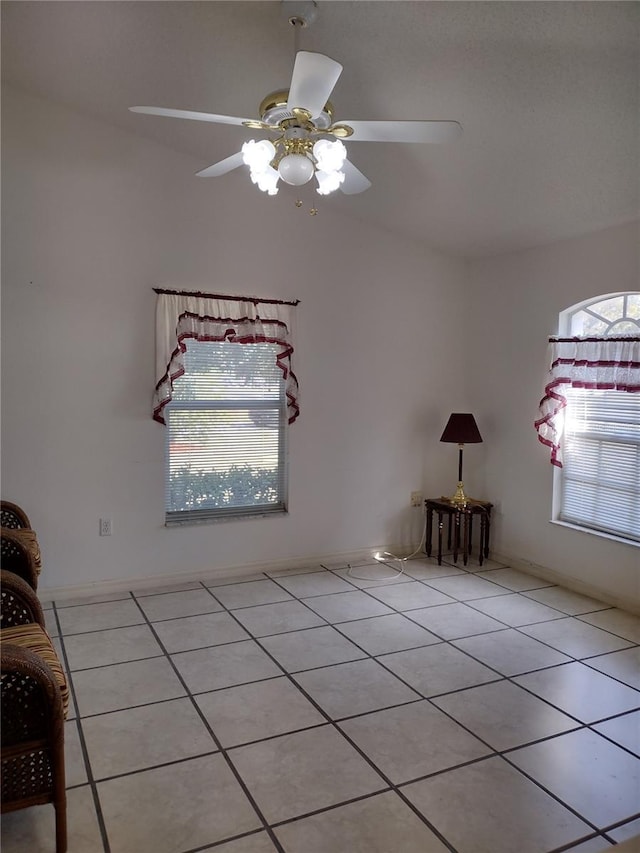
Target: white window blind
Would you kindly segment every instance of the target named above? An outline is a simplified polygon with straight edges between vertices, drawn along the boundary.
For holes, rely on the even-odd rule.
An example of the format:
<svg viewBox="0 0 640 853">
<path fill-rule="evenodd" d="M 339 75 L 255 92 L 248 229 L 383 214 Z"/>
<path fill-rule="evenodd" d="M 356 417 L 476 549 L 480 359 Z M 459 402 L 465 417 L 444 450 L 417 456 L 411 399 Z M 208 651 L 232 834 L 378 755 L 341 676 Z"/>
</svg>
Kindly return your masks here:
<svg viewBox="0 0 640 853">
<path fill-rule="evenodd" d="M 216 518 L 286 511 L 286 405 L 284 376 L 275 359 L 281 347 L 266 343 L 209 342 L 187 339 L 184 360 L 185 373 L 173 382 L 173 398 L 165 408 L 166 424 L 165 510 L 167 524 Z"/>
<path fill-rule="evenodd" d="M 634 540 L 640 542 L 640 394 L 619 391 L 570 388 L 566 390 L 567 404 L 564 421 L 564 461 L 560 518 L 567 522 Z"/>
</svg>

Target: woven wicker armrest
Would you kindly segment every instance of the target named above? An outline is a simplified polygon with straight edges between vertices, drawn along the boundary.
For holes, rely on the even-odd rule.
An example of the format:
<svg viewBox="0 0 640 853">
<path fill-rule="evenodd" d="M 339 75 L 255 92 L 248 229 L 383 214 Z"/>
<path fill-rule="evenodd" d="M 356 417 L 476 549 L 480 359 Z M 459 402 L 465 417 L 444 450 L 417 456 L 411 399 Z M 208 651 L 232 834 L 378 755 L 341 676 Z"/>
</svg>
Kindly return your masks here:
<svg viewBox="0 0 640 853">
<path fill-rule="evenodd" d="M 40 655 L 28 648 L 15 645 L 8 642 L 2 642 L 0 649 L 2 734 L 2 747 L 3 759 L 6 750 L 19 744 L 48 737 L 52 734 L 60 737 L 64 724 L 63 699 L 58 681 L 53 671 Z"/>
<path fill-rule="evenodd" d="M 27 647 L 19 646 L 3 640 L 0 649 L 1 690 L 0 697 L 2 722 L 1 741 L 1 784 L 0 811 L 5 812 L 46 803 L 53 803 L 55 811 L 56 853 L 67 853 L 66 802 L 64 756 L 64 707 L 61 688 L 54 672 L 38 653 Z M 23 629 L 17 627 L 2 632 L 6 635 Z"/>
<path fill-rule="evenodd" d="M 21 534 L 27 531 L 14 530 L 2 527 L 0 531 L 0 554 L 3 569 L 10 571 L 26 580 L 33 589 L 37 589 L 39 570 L 38 562 L 39 556 L 39 549 L 33 547 L 33 543 L 27 543 Z"/>
<path fill-rule="evenodd" d="M 9 571 L 4 570 L 0 571 L 0 627 L 4 628 L 31 623 L 36 623 L 45 628 L 44 614 L 39 600 L 32 587 L 21 577 Z"/>
<path fill-rule="evenodd" d="M 16 529 L 23 528 L 31 528 L 31 524 L 27 515 L 21 507 L 13 503 L 4 500 L 0 502 L 0 525 L 3 527 Z"/>
<path fill-rule="evenodd" d="M 35 653 L 46 664 L 53 674 L 60 689 L 63 706 L 63 712 L 66 719 L 70 698 L 69 687 L 65 673 L 51 639 L 45 629 L 37 623 L 33 623 L 4 628 L 0 631 L 0 643 L 4 646 L 17 646 Z"/>
</svg>

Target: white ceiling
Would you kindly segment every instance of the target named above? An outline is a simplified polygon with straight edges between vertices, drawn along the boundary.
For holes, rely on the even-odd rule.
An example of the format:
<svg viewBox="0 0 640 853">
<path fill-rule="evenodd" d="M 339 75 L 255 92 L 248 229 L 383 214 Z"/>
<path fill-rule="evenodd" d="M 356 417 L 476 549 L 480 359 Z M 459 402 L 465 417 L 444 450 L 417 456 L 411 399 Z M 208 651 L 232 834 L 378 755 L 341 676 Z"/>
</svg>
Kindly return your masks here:
<svg viewBox="0 0 640 853">
<path fill-rule="evenodd" d="M 325 53 L 345 65 L 332 96 L 337 119 L 456 119 L 464 126 L 463 137 L 449 145 L 404 145 L 384 143 L 347 143 L 350 158 L 374 184 L 362 195 L 346 197 L 340 193 L 320 201 L 321 213 L 330 208 L 401 233 L 426 245 L 470 258 L 533 246 L 624 222 L 639 216 L 639 86 L 640 4 L 633 2 L 431 2 L 320 0 L 317 22 L 301 32 L 300 48 Z M 185 0 L 162 2 L 37 2 L 6 0 L 1 4 L 3 80 L 196 157 L 194 172 L 235 152 L 252 133 L 242 128 L 131 114 L 129 105 L 154 105 L 253 117 L 266 93 L 288 87 L 294 55 L 294 35 L 278 2 L 192 2 Z M 209 181 L 249 181 L 244 169 Z M 185 181 L 207 180 L 185 173 Z M 269 202 L 282 205 L 283 192 Z"/>
</svg>

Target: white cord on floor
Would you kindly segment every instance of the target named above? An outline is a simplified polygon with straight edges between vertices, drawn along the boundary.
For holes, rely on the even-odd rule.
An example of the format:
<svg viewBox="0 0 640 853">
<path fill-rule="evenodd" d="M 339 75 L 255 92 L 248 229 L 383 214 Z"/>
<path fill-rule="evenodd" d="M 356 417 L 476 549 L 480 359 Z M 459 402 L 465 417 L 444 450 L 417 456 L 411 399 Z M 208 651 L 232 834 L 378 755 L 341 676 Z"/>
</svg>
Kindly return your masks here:
<svg viewBox="0 0 640 853">
<path fill-rule="evenodd" d="M 379 577 L 363 576 L 354 574 L 352 566 L 347 564 L 348 567 L 347 576 L 366 581 L 383 581 L 394 580 L 404 574 L 404 568 L 402 567 L 393 575 Z M 379 562 L 384 562 L 381 557 L 385 555 L 375 554 L 374 559 Z M 393 558 L 396 559 L 404 559 L 402 558 Z"/>
<path fill-rule="evenodd" d="M 395 562 L 403 563 L 412 558 L 421 551 L 425 540 L 426 532 L 425 526 L 419 546 L 413 553 L 405 557 L 398 557 L 388 552 L 378 552 L 372 556 L 378 562 L 387 562 L 384 558 L 386 557 Z M 354 574 L 351 564 L 347 564 L 348 568 L 347 575 L 360 580 L 394 580 L 405 573 L 402 564 L 396 574 L 380 578 L 367 577 Z"/>
</svg>

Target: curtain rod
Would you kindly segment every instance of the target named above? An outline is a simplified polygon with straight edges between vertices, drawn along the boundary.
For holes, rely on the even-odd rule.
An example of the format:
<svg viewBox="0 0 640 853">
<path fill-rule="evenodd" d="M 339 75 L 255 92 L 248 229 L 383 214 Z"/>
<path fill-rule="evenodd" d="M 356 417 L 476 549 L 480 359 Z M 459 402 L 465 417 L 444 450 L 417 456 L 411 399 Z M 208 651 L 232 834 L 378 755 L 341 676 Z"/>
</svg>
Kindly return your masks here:
<svg viewBox="0 0 640 853">
<path fill-rule="evenodd" d="M 242 297 L 196 291 L 173 290 L 157 288 L 153 288 L 154 292 L 158 294 L 193 296 L 207 298 L 212 298 L 256 303 L 277 304 L 296 306 L 300 303 L 300 300 L 291 301 L 253 297 Z"/>
</svg>

